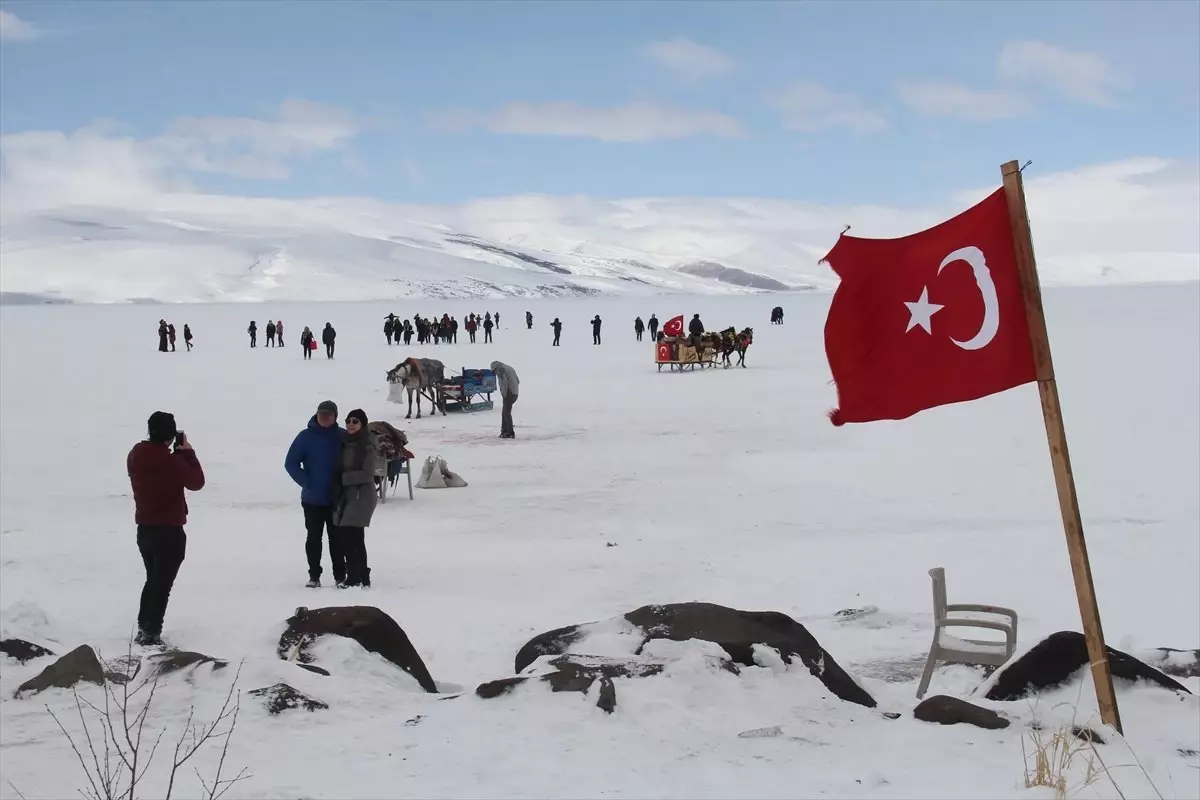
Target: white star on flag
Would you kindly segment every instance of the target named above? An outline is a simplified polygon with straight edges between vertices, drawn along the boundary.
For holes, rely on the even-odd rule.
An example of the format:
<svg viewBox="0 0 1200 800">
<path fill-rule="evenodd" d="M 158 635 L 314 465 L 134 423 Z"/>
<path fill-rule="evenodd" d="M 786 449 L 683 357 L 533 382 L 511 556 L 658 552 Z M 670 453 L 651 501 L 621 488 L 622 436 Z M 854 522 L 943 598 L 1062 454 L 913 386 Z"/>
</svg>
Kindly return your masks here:
<svg viewBox="0 0 1200 800">
<path fill-rule="evenodd" d="M 928 299 L 928 288 L 924 287 L 920 297 L 916 302 L 904 302 L 910 313 L 910 319 L 906 329 L 906 333 L 918 326 L 931 334 L 931 318 L 933 314 L 942 309 L 943 305 L 930 303 Z"/>
</svg>

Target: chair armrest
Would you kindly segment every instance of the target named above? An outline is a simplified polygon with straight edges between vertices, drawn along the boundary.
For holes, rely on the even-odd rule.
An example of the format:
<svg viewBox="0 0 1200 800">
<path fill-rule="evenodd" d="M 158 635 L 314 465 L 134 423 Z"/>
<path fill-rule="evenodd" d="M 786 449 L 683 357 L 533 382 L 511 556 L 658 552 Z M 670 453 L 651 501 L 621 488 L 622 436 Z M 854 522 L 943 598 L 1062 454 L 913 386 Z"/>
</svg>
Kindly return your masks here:
<svg viewBox="0 0 1200 800">
<path fill-rule="evenodd" d="M 1013 627 L 1007 623 L 984 620 L 973 620 L 941 619 L 934 624 L 939 628 L 952 627 L 961 627 L 990 629 L 1004 632 L 1011 636 L 1015 635 Z"/>
<path fill-rule="evenodd" d="M 1008 608 L 990 605 L 970 604 L 950 604 L 945 607 L 945 611 L 949 612 L 956 611 L 970 611 L 995 614 L 1010 617 L 1015 621 L 1017 618 L 1017 613 L 1013 610 Z"/>
</svg>

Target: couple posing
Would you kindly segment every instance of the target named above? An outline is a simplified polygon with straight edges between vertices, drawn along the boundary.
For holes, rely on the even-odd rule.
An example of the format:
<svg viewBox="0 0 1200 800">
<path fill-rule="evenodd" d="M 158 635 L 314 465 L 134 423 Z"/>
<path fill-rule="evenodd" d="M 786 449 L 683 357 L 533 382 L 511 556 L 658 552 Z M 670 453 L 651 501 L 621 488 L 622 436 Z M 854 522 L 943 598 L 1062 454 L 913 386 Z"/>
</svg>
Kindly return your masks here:
<svg viewBox="0 0 1200 800">
<path fill-rule="evenodd" d="M 285 458 L 285 469 L 302 490 L 301 499 L 307 532 L 306 549 L 309 571 L 308 588 L 320 587 L 323 530 L 327 532 L 334 581 L 338 588 L 371 586 L 365 543 L 365 528 L 369 526 L 377 501 L 375 474 L 380 461 L 365 412 L 357 408 L 347 413 L 344 430 L 338 424 L 338 407 L 331 401 L 322 401 L 305 429 L 296 436 Z"/>
</svg>

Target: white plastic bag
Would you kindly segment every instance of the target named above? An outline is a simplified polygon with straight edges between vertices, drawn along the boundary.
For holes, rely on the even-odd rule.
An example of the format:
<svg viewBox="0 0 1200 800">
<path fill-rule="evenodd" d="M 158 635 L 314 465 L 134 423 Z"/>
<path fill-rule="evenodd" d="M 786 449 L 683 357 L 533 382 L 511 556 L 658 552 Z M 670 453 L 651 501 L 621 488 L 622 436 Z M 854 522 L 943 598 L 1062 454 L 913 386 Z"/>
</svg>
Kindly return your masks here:
<svg viewBox="0 0 1200 800">
<path fill-rule="evenodd" d="M 425 460 L 420 477 L 415 485 L 417 488 L 430 489 L 467 487 L 467 483 L 461 476 L 450 470 L 444 459 L 436 455 L 431 455 Z"/>
</svg>

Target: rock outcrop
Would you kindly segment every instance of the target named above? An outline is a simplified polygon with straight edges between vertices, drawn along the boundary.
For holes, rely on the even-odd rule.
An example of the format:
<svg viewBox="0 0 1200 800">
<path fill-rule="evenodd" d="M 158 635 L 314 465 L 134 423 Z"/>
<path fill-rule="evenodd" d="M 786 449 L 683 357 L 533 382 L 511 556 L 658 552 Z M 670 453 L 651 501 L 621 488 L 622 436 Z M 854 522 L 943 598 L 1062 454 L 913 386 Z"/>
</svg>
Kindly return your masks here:
<svg viewBox="0 0 1200 800">
<path fill-rule="evenodd" d="M 14 696 L 18 698 L 39 693 L 50 688 L 70 688 L 82 682 L 103 685 L 106 680 L 104 667 L 94 650 L 89 645 L 81 645 L 58 659 L 37 675 L 24 683 L 17 689 Z"/>
<path fill-rule="evenodd" d="M 801 624 L 783 613 L 744 611 L 708 603 L 690 602 L 686 603 L 643 606 L 615 620 L 570 626 L 549 631 L 533 638 L 520 649 L 515 660 L 515 672 L 521 673 L 539 657 L 573 652 L 587 636 L 603 626 L 624 622 L 640 641 L 636 654 L 650 641 L 658 639 L 681 641 L 696 639 L 712 642 L 720 646 L 734 663 L 750 666 L 756 666 L 754 650 L 758 646 L 776 649 L 788 665 L 797 658 L 838 698 L 872 708 L 876 706 L 874 698 L 849 675 Z"/>
<path fill-rule="evenodd" d="M 914 717 L 918 720 L 946 725 L 963 724 L 970 724 L 981 728 L 994 730 L 1007 728 L 1012 723 L 994 711 L 951 696 L 937 695 L 923 700 L 913 711 Z"/>
<path fill-rule="evenodd" d="M 985 696 L 987 700 L 1000 701 L 1019 700 L 1031 694 L 1064 685 L 1090 662 L 1084 635 L 1074 631 L 1060 631 L 1049 636 L 1019 658 L 999 668 L 992 677 L 992 683 Z M 1130 681 L 1143 681 L 1166 689 L 1191 694 L 1188 689 L 1170 677 L 1128 654 L 1108 647 L 1107 652 L 1112 677 Z"/>
<path fill-rule="evenodd" d="M 278 643 L 277 653 L 281 659 L 297 661 L 302 664 L 312 664 L 314 659 L 309 652 L 310 645 L 322 636 L 337 635 L 355 640 L 366 650 L 376 653 L 399 667 L 412 676 L 426 692 L 435 693 L 439 691 L 426 666 L 405 632 L 391 617 L 378 608 L 366 606 L 338 606 L 316 609 L 298 608 L 296 614 L 287 621 L 287 626 Z"/>
</svg>

